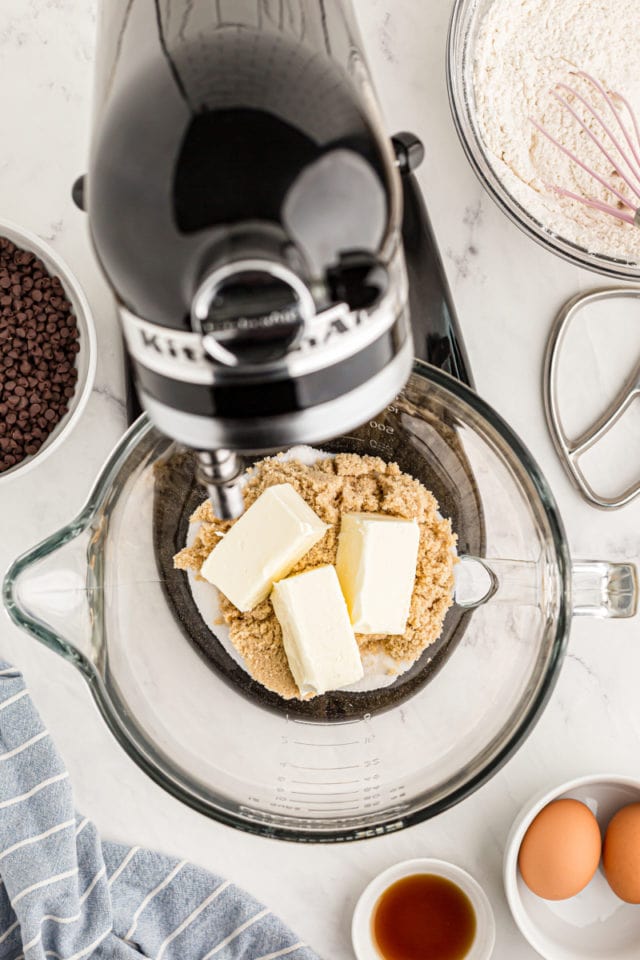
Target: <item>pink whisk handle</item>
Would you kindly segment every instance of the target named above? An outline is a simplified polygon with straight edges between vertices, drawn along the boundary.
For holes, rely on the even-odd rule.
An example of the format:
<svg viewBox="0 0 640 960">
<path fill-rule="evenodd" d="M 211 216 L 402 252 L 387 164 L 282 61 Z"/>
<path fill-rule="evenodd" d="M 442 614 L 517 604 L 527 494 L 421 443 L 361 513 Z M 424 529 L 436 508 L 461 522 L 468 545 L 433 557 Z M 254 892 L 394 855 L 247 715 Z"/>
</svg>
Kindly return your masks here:
<svg viewBox="0 0 640 960">
<path fill-rule="evenodd" d="M 589 208 L 600 211 L 631 225 L 640 227 L 640 207 L 633 213 L 626 213 L 621 210 L 603 202 L 595 199 L 582 196 L 566 189 L 550 184 L 545 184 L 546 188 L 553 193 L 576 201 Z"/>
</svg>

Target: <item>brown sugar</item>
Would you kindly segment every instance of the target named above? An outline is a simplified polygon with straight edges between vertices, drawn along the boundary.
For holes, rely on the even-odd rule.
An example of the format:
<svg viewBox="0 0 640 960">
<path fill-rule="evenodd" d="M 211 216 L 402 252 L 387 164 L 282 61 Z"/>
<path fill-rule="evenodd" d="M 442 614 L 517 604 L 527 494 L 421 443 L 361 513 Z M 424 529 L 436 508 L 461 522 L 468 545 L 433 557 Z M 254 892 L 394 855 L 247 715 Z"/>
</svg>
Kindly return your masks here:
<svg viewBox="0 0 640 960">
<path fill-rule="evenodd" d="M 370 512 L 417 520 L 420 527 L 420 537 L 416 577 L 406 631 L 401 635 L 355 635 L 362 653 L 383 652 L 403 666 L 414 661 L 440 634 L 445 615 L 453 600 L 453 574 L 455 537 L 449 520 L 438 517 L 438 505 L 433 495 L 417 480 L 402 472 L 397 465 L 372 456 L 340 454 L 335 457 L 323 459 L 310 466 L 298 461 L 274 457 L 262 460 L 253 468 L 243 491 L 245 507 L 249 507 L 270 485 L 290 483 L 324 522 L 332 525 L 325 535 L 290 572 L 295 574 L 320 565 L 335 563 L 341 515 L 347 512 Z M 242 613 L 221 593 L 220 602 L 221 612 L 230 629 L 230 638 L 253 678 L 285 699 L 300 698 L 300 693 L 292 677 L 284 649 L 280 626 L 268 598 L 249 612 Z M 234 522 L 216 519 L 209 499 L 194 512 L 191 521 L 201 523 L 193 545 L 179 552 L 174 559 L 176 568 L 199 572 L 206 558 Z"/>
</svg>

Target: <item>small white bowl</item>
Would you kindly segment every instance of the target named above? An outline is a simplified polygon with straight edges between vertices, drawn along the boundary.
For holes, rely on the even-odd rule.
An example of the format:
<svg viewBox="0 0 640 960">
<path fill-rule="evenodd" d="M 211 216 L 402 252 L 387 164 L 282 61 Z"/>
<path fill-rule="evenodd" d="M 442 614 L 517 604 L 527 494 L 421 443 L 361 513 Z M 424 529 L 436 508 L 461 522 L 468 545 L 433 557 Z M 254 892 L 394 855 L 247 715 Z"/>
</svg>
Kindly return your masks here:
<svg viewBox="0 0 640 960">
<path fill-rule="evenodd" d="M 91 392 L 95 376 L 97 355 L 95 327 L 88 302 L 78 281 L 60 257 L 43 241 L 35 234 L 7 220 L 0 219 L 0 236 L 5 237 L 22 249 L 34 253 L 44 264 L 48 272 L 59 277 L 67 298 L 72 304 L 78 326 L 80 350 L 76 355 L 76 365 L 78 376 L 75 392 L 69 403 L 69 409 L 36 453 L 27 457 L 9 469 L 0 472 L 0 483 L 24 474 L 40 463 L 62 444 L 77 423 L 85 407 Z"/>
<path fill-rule="evenodd" d="M 380 874 L 366 887 L 355 908 L 352 924 L 352 939 L 354 950 L 358 960 L 382 960 L 381 955 L 374 943 L 372 931 L 372 918 L 375 907 L 380 897 L 388 887 L 400 879 L 418 874 L 428 874 L 440 876 L 456 884 L 468 897 L 472 904 L 476 917 L 476 932 L 473 944 L 464 960 L 489 960 L 492 954 L 495 941 L 495 920 L 489 900 L 481 887 L 470 875 L 460 868 L 447 862 L 435 859 L 414 859 L 394 865 Z"/>
<path fill-rule="evenodd" d="M 535 950 L 549 960 L 636 960 L 640 955 L 640 906 L 626 904 L 612 892 L 600 867 L 587 887 L 575 897 L 562 901 L 547 901 L 538 897 L 528 889 L 519 873 L 517 863 L 519 850 L 526 831 L 537 814 L 551 801 L 562 798 L 569 798 L 583 801 L 595 815 L 603 834 L 614 813 L 627 804 L 640 801 L 640 780 L 618 775 L 595 775 L 570 781 L 538 796 L 526 805 L 516 819 L 508 838 L 504 858 L 504 882 L 507 899 L 515 921 L 521 932 Z"/>
</svg>

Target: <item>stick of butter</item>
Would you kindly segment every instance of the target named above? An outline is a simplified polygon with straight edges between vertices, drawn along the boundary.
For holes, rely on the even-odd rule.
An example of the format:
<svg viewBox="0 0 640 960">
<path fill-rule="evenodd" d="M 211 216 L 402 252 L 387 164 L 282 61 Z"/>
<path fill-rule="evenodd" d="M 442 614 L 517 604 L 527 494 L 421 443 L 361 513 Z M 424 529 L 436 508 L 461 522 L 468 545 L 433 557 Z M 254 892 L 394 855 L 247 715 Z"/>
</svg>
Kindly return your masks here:
<svg viewBox="0 0 640 960">
<path fill-rule="evenodd" d="M 360 634 L 403 634 L 406 627 L 415 580 L 420 533 L 417 521 L 401 519 L 380 514 L 362 513 L 343 514 L 339 538 L 336 565 L 337 573 L 347 604 L 354 631 Z"/>
<path fill-rule="evenodd" d="M 282 630 L 284 646 L 293 677 L 302 695 L 320 694 L 346 686 L 362 678 L 363 668 L 358 647 L 334 566 L 327 565 L 313 569 L 278 582 L 274 585 L 271 601 Z"/>
<path fill-rule="evenodd" d="M 289 483 L 269 486 L 236 522 L 209 555 L 203 564 L 200 572 L 203 577 L 215 586 L 242 612 L 247 612 L 267 597 L 275 581 L 286 576 L 299 560 L 322 538 L 329 526 L 324 523 Z"/>
</svg>

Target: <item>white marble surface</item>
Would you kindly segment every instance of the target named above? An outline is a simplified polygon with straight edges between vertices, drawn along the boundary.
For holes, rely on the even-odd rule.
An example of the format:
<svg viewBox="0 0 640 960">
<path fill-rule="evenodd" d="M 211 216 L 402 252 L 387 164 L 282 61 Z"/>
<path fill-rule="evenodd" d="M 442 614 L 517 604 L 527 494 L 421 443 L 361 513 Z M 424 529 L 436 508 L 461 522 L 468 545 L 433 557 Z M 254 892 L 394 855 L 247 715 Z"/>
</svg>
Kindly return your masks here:
<svg viewBox="0 0 640 960">
<path fill-rule="evenodd" d="M 503 842 L 520 805 L 538 789 L 587 772 L 607 770 L 640 775 L 640 726 L 638 622 L 579 621 L 574 624 L 569 653 L 553 698 L 538 726 L 521 750 L 490 783 L 457 807 L 434 820 L 400 834 L 355 845 L 304 847 L 252 838 L 209 821 L 177 803 L 148 780 L 112 741 L 79 674 L 3 619 L 0 654 L 23 668 L 35 699 L 70 769 L 78 807 L 93 818 L 105 836 L 161 848 L 230 876 L 278 911 L 327 960 L 350 959 L 350 916 L 360 890 L 380 870 L 407 856 L 432 856 L 450 859 L 471 871 L 487 889 L 497 916 L 496 960 L 527 960 L 535 956 L 513 925 L 501 888 Z M 640 501 L 613 515 L 596 512 L 578 499 L 557 461 L 543 421 L 540 382 L 544 342 L 553 315 L 570 295 L 603 285 L 599 278 L 568 266 L 521 235 L 487 199 L 463 157 L 449 114 L 444 79 L 444 50 L 450 0 L 356 0 L 368 51 L 390 130 L 414 128 L 428 146 L 421 179 L 443 253 L 480 393 L 515 427 L 541 463 L 558 500 L 575 556 L 637 560 L 640 550 Z M 0 12 L 0 95 L 2 126 L 0 157 L 0 213 L 48 238 L 82 280 L 98 325 L 99 355 L 96 385 L 84 418 L 66 444 L 39 469 L 0 488 L 0 567 L 69 519 L 81 505 L 102 462 L 124 427 L 121 363 L 112 305 L 87 243 L 86 223 L 69 198 L 71 182 L 85 168 L 89 126 L 95 15 L 90 0 L 3 0 Z M 598 390 L 598 352 L 589 339 L 583 346 Z"/>
</svg>

